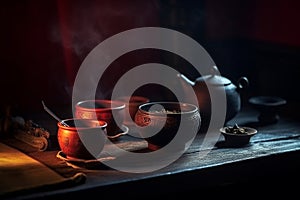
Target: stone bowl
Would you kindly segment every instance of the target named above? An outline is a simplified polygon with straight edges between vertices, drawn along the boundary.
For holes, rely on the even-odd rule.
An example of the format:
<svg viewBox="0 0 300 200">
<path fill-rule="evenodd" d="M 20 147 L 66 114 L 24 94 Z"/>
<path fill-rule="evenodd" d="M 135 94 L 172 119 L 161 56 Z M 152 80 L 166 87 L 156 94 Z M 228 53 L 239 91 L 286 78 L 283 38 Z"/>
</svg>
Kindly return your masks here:
<svg viewBox="0 0 300 200">
<path fill-rule="evenodd" d="M 180 150 L 193 139 L 190 135 L 190 133 L 198 132 L 200 128 L 201 123 L 201 119 L 198 107 L 192 104 L 181 102 L 151 102 L 140 105 L 138 110 L 135 116 L 135 122 L 137 126 L 137 129 L 142 138 L 146 140 L 148 144 L 148 148 L 151 150 L 157 150 L 162 148 L 170 143 L 176 140 L 172 141 L 179 131 L 179 127 L 184 134 L 180 139 L 176 144 Z"/>
</svg>

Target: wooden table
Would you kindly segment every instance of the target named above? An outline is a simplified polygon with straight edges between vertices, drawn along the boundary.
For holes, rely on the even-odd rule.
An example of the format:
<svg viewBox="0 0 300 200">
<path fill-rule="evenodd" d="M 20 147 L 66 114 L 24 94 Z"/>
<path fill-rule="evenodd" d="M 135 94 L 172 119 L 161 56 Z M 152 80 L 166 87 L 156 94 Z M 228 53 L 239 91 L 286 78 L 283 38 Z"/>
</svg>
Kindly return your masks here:
<svg viewBox="0 0 300 200">
<path fill-rule="evenodd" d="M 269 125 L 260 125 L 257 121 L 257 113 L 250 109 L 244 109 L 233 119 L 227 123 L 233 125 L 234 123 L 255 127 L 259 132 L 251 138 L 250 144 L 239 148 L 225 147 L 223 142 L 224 138 L 221 134 L 219 139 L 212 149 L 209 150 L 205 156 L 200 156 L 206 150 L 201 148 L 201 143 L 203 135 L 197 135 L 189 149 L 177 160 L 166 167 L 157 171 L 146 173 L 128 173 L 109 168 L 96 169 L 74 168 L 68 165 L 63 161 L 56 157 L 58 150 L 49 150 L 42 152 L 32 152 L 27 153 L 54 170 L 59 172 L 66 176 L 79 172 L 85 173 L 87 177 L 85 183 L 72 187 L 65 188 L 47 191 L 37 191 L 20 196 L 16 196 L 16 199 L 52 199 L 72 197 L 79 195 L 93 196 L 101 198 L 102 196 L 119 197 L 136 197 L 136 195 L 144 195 L 151 198 L 166 197 L 182 193 L 188 195 L 201 194 L 208 194 L 212 195 L 221 194 L 225 197 L 231 197 L 233 193 L 237 190 L 255 195 L 259 192 L 265 192 L 268 194 L 274 194 L 288 191 L 287 195 L 298 192 L 290 189 L 295 185 L 290 181 L 297 182 L 300 178 L 299 168 L 300 152 L 300 123 L 294 119 L 290 119 L 286 117 L 281 117 L 277 123 Z M 128 135 L 120 142 L 127 142 L 131 140 Z"/>
</svg>

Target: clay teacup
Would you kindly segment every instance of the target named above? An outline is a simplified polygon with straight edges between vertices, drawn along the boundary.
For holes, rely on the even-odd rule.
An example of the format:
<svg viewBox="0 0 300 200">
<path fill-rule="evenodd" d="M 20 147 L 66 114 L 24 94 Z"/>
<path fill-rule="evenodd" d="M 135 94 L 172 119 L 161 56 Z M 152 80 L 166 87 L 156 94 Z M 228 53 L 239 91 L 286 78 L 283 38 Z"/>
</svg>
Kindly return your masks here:
<svg viewBox="0 0 300 200">
<path fill-rule="evenodd" d="M 89 159 L 95 159 L 102 151 L 106 142 L 107 137 L 106 136 L 106 130 L 107 124 L 105 121 L 86 119 L 78 119 L 72 118 L 74 119 L 66 119 L 61 121 L 57 123 L 58 129 L 57 133 L 58 141 L 61 151 L 69 158 L 84 159 L 88 160 Z M 68 126 L 64 125 L 67 124 Z"/>
<path fill-rule="evenodd" d="M 117 99 L 125 103 L 126 106 L 125 111 L 125 115 L 124 124 L 131 127 L 131 128 L 135 126 L 134 125 L 135 115 L 138 110 L 139 106 L 150 101 L 148 98 L 141 96 L 123 96 Z"/>
<path fill-rule="evenodd" d="M 113 138 L 118 135 L 122 132 L 124 131 L 123 122 L 124 122 L 125 112 L 125 103 L 124 103 L 120 101 L 101 99 L 96 99 L 98 100 L 85 100 L 78 102 L 75 106 L 75 114 L 76 118 L 87 119 L 98 119 L 98 120 L 107 122 L 107 135 L 109 138 Z"/>
</svg>

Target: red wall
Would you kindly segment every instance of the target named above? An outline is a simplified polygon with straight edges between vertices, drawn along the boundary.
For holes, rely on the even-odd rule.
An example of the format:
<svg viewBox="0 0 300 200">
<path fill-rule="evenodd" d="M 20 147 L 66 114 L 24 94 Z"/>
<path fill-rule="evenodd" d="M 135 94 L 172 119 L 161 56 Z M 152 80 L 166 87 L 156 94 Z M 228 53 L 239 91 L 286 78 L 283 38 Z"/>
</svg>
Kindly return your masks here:
<svg viewBox="0 0 300 200">
<path fill-rule="evenodd" d="M 0 37 L 1 47 L 0 51 L 1 59 L 0 89 L 1 95 L 1 108 L 8 106 L 29 110 L 37 110 L 42 109 L 40 103 L 43 98 L 49 105 L 63 105 L 70 100 L 72 82 L 81 63 L 87 54 L 98 44 L 105 39 L 121 31 L 142 26 L 158 26 L 163 19 L 164 25 L 168 26 L 168 21 L 159 17 L 168 16 L 171 9 L 167 6 L 176 4 L 158 0 L 148 1 L 133 0 L 115 1 L 103 0 L 99 1 L 93 0 L 86 1 L 82 0 L 9 0 L 1 2 L 0 13 L 0 20 L 1 26 Z M 234 0 L 225 1 L 219 0 L 211 0 L 203 1 L 203 4 L 189 0 L 180 10 L 180 16 L 191 16 L 201 18 L 205 34 L 201 32 L 193 34 L 205 35 L 207 40 L 234 38 L 241 38 L 300 47 L 300 30 L 299 26 L 300 12 L 300 1 L 284 0 L 261 0 L 244 1 Z M 191 24 L 183 24 L 179 19 L 178 25 L 172 21 L 172 27 L 177 27 L 182 30 L 190 28 Z M 202 11 L 198 12 L 196 5 L 202 5 Z M 129 63 L 133 60 L 122 60 Z M 187 11 L 184 15 L 181 10 Z M 179 5 L 183 5 L 182 1 Z"/>
<path fill-rule="evenodd" d="M 206 14 L 207 18 L 206 22 L 207 32 L 207 36 L 211 39 L 220 39 L 237 37 L 242 38 L 280 44 L 292 46 L 300 46 L 300 11 L 300 1 L 292 0 L 253 0 L 249 1 L 231 0 L 226 1 L 216 0 L 206 1 Z"/>
<path fill-rule="evenodd" d="M 83 0 L 12 0 L 1 3 L 0 11 L 1 35 L 0 39 L 1 45 L 1 72 L 0 77 L 1 107 L 11 106 L 17 109 L 32 110 L 42 110 L 41 103 L 42 98 L 50 105 L 63 105 L 71 100 L 71 88 L 77 71 L 86 55 L 98 44 L 105 39 L 119 32 L 129 29 L 144 26 L 157 26 L 158 8 L 155 1 L 150 1 L 128 0 L 129 1 L 91 0 L 87 1 Z"/>
</svg>

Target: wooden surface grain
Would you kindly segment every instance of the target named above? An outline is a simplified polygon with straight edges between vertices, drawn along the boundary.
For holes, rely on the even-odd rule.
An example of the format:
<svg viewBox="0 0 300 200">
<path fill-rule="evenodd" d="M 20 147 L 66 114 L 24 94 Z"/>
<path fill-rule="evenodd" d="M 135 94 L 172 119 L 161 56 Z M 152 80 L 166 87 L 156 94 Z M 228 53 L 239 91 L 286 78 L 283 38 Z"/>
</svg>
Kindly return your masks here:
<svg viewBox="0 0 300 200">
<path fill-rule="evenodd" d="M 300 159 L 300 124 L 298 120 L 282 117 L 276 124 L 264 125 L 257 123 L 257 113 L 251 110 L 243 110 L 232 120 L 228 122 L 228 125 L 234 124 L 245 125 L 258 129 L 257 134 L 252 137 L 249 144 L 245 146 L 237 148 L 229 147 L 225 145 L 223 136 L 221 135 L 207 147 L 203 148 L 203 140 L 206 136 L 202 134 L 198 134 L 192 144 L 182 156 L 174 162 L 163 168 L 152 172 L 144 173 L 130 173 L 121 171 L 111 168 L 76 168 L 57 158 L 57 150 L 51 150 L 43 152 L 31 152 L 30 155 L 66 177 L 78 172 L 86 173 L 87 178 L 85 183 L 77 186 L 54 191 L 42 192 L 37 191 L 33 193 L 21 196 L 24 199 L 45 198 L 54 199 L 60 197 L 69 197 L 73 195 L 79 194 L 83 195 L 100 194 L 118 197 L 130 196 L 134 194 L 161 195 L 184 193 L 206 192 L 214 188 L 224 188 L 242 186 L 239 184 L 270 184 L 277 185 L 277 181 L 287 181 L 286 177 L 300 177 L 296 170 L 300 167 L 297 161 Z M 144 141 L 134 139 L 130 136 L 124 136 L 117 142 L 120 146 L 129 150 L 134 150 L 143 153 L 147 152 L 147 145 Z"/>
</svg>

